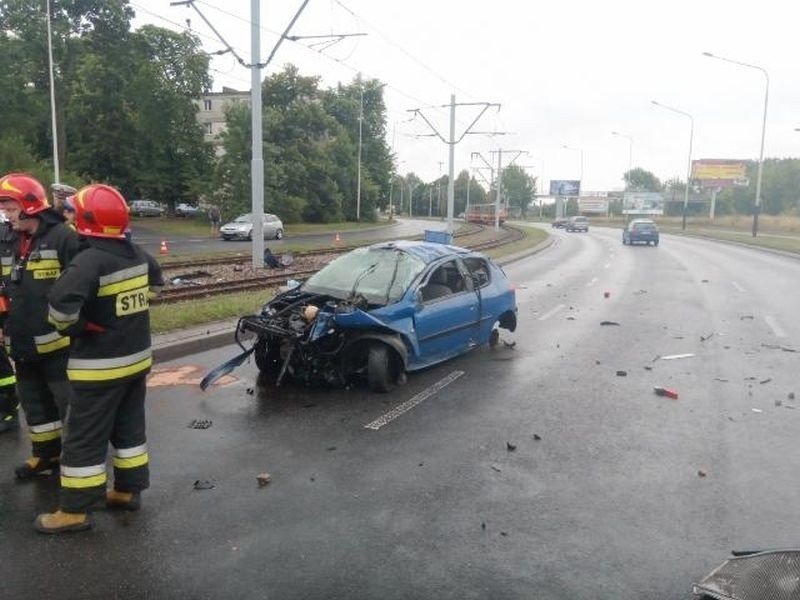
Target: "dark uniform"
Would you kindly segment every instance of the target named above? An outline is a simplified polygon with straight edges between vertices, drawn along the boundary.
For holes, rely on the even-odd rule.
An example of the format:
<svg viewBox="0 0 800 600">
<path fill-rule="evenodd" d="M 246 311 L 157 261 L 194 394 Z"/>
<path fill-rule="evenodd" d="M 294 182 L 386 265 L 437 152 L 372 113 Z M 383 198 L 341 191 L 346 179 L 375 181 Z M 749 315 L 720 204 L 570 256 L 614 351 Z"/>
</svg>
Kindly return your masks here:
<svg viewBox="0 0 800 600">
<path fill-rule="evenodd" d="M 106 460 L 109 440 L 113 448 L 114 491 L 136 494 L 149 486 L 149 472 L 145 430 L 145 407 L 146 376 L 152 365 L 149 313 L 149 297 L 158 292 L 163 284 L 159 265 L 151 256 L 127 240 L 88 238 L 88 247 L 77 255 L 50 292 L 49 320 L 63 333 L 72 336 L 73 344 L 67 366 L 67 373 L 74 390 L 61 464 L 61 488 L 60 509 L 67 513 L 86 513 L 90 506 L 106 497 Z"/>
<path fill-rule="evenodd" d="M 18 401 L 16 393 L 16 379 L 13 367 L 11 363 L 4 344 L 0 348 L 0 432 L 12 430 L 18 427 Z M 13 240 L 13 233 L 10 226 L 7 222 L 1 222 L 0 227 L 0 249 L 10 247 Z M 4 327 L 9 303 L 6 295 L 4 286 L 0 279 L 0 327 Z M 0 276 L 4 279 L 10 273 L 11 269 L 2 264 Z"/>
<path fill-rule="evenodd" d="M 71 388 L 67 380 L 66 369 L 70 340 L 58 332 L 48 321 L 48 292 L 65 267 L 80 250 L 77 234 L 63 223 L 63 218 L 49 208 L 35 215 L 40 224 L 31 236 L 15 231 L 10 241 L 0 246 L 0 262 L 6 294 L 11 305 L 4 326 L 5 344 L 16 364 L 17 388 L 30 431 L 33 457 L 41 459 L 37 468 L 23 465 L 16 470 L 19 477 L 28 477 L 51 463 L 56 463 L 61 452 L 62 421 L 65 415 L 71 394 Z"/>
</svg>

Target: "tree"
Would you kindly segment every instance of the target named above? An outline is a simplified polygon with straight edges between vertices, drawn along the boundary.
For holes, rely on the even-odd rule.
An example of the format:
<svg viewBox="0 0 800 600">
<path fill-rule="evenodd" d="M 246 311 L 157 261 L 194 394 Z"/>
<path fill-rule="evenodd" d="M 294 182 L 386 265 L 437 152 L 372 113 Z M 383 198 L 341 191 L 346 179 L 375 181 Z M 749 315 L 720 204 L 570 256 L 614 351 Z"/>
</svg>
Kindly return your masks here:
<svg viewBox="0 0 800 600">
<path fill-rule="evenodd" d="M 637 167 L 626 172 L 623 177 L 626 185 L 626 191 L 643 192 L 660 192 L 663 188 L 661 183 L 657 177 L 652 173 L 641 168 Z"/>
<path fill-rule="evenodd" d="M 504 194 L 504 200 L 507 201 L 509 208 L 518 208 L 523 218 L 525 217 L 530 203 L 534 200 L 536 193 L 536 180 L 525 172 L 523 167 L 515 165 L 511 165 L 503 169 L 502 174 L 502 186 Z"/>
</svg>

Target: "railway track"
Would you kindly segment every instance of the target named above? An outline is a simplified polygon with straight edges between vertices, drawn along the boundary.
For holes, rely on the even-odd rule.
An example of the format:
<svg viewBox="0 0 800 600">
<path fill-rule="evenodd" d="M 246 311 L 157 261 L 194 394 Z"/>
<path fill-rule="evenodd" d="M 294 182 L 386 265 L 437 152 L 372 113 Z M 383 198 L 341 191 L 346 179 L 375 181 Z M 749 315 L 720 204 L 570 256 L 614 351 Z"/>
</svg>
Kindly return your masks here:
<svg viewBox="0 0 800 600">
<path fill-rule="evenodd" d="M 264 289 L 284 285 L 290 279 L 301 281 L 315 273 L 318 269 L 285 269 L 276 274 L 263 275 L 243 279 L 165 288 L 158 298 L 151 299 L 151 304 L 166 304 L 237 292 Z M 464 247 L 475 250 L 484 250 L 512 243 L 524 237 L 524 232 L 504 225 L 502 235 L 493 239 L 473 244 L 459 244 Z M 249 257 L 242 257 L 242 260 L 218 259 L 195 261 L 186 261 L 164 265 L 165 269 L 197 267 L 234 264 L 249 261 Z M 342 249 L 334 248 L 300 253 L 296 256 L 309 256 L 342 252 L 352 248 Z M 482 225 L 478 233 L 483 233 L 485 229 Z M 459 236 L 466 237 L 475 233 Z"/>
</svg>

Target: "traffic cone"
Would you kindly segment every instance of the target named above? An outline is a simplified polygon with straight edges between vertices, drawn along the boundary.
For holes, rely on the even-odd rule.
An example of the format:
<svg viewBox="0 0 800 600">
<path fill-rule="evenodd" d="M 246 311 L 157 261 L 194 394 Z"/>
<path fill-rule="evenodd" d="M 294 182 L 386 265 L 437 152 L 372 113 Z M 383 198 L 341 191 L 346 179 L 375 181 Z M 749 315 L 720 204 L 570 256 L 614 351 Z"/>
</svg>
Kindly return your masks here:
<svg viewBox="0 0 800 600">
<path fill-rule="evenodd" d="M 341 242 L 340 234 L 337 232 L 334 237 L 334 245 L 338 245 L 342 243 Z"/>
<path fill-rule="evenodd" d="M 165 255 L 169 252 L 166 240 L 162 240 L 161 242 L 160 249 L 159 251 L 161 255 Z"/>
</svg>

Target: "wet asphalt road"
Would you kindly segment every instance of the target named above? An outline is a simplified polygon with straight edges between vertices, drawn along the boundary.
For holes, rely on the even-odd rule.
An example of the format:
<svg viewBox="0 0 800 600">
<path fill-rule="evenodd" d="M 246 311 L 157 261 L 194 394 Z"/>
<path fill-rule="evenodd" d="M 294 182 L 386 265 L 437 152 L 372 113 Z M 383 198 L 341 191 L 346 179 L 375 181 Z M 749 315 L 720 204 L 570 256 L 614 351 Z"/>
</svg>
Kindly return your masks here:
<svg viewBox="0 0 800 600">
<path fill-rule="evenodd" d="M 558 245 L 505 269 L 519 288 L 520 328 L 502 337 L 516 346 L 483 349 L 408 378 L 408 384 L 387 395 L 372 395 L 363 390 L 330 391 L 289 386 L 278 390 L 260 387 L 252 364 L 238 369 L 235 382 L 203 394 L 195 385 L 152 386 L 148 395 L 149 440 L 153 478 L 142 512 L 124 516 L 97 511 L 92 533 L 49 539 L 32 531 L 33 516 L 56 505 L 56 479 L 19 484 L 10 478 L 11 468 L 27 451 L 22 435 L 0 436 L 4 478 L 0 478 L 0 563 L 3 567 L 3 598 L 134 598 L 405 599 L 411 598 L 688 599 L 691 584 L 723 561 L 732 548 L 798 547 L 795 510 L 800 503 L 798 438 L 800 403 L 787 397 L 800 391 L 799 372 L 800 322 L 796 317 L 800 261 L 700 240 L 663 236 L 661 247 L 622 247 L 618 231 L 594 229 L 588 234 L 556 233 Z M 162 365 L 191 382 L 236 351 L 229 347 Z M 458 370 L 465 374 L 377 431 L 364 426 Z M 678 401 L 653 395 L 654 384 L 677 389 Z M 186 427 L 195 418 L 214 422 L 207 430 Z M 273 482 L 259 489 L 256 474 L 270 472 Z M 195 480 L 210 480 L 214 489 L 193 490 Z M 687 353 L 693 356 L 669 361 L 654 357 Z"/>
<path fill-rule="evenodd" d="M 153 255 L 159 255 L 161 240 L 166 240 L 170 254 L 186 255 L 201 253 L 207 254 L 221 252 L 240 252 L 249 254 L 252 250 L 252 242 L 235 240 L 225 241 L 220 238 L 203 237 L 165 236 L 157 231 L 157 221 L 144 219 L 136 222 L 133 228 L 133 240 Z M 341 244 L 352 245 L 378 239 L 400 239 L 422 234 L 426 229 L 441 230 L 445 229 L 445 222 L 400 218 L 394 225 L 358 230 L 344 231 L 340 233 Z M 291 226 L 282 240 L 264 240 L 264 245 L 277 254 L 286 248 L 300 247 L 305 248 L 328 247 L 334 245 L 333 239 L 336 232 L 304 234 L 291 234 Z"/>
</svg>

